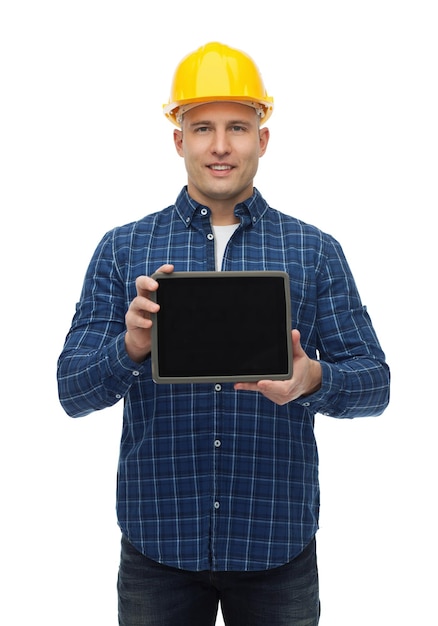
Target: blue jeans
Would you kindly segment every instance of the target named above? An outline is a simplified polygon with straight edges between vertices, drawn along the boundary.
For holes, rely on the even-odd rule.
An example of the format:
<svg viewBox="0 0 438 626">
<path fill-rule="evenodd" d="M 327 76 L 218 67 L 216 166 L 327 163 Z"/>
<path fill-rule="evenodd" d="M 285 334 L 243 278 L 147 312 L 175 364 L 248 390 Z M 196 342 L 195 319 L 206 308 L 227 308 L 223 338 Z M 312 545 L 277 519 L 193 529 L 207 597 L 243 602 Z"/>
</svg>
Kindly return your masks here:
<svg viewBox="0 0 438 626">
<path fill-rule="evenodd" d="M 119 610 L 119 626 L 215 626 L 219 602 L 226 626 L 317 626 L 319 619 L 319 593 L 315 538 L 297 558 L 285 565 L 271 570 L 251 572 L 216 572 L 212 571 L 190 572 L 162 565 L 143 556 L 122 536 L 121 558 L 118 582 Z"/>
</svg>

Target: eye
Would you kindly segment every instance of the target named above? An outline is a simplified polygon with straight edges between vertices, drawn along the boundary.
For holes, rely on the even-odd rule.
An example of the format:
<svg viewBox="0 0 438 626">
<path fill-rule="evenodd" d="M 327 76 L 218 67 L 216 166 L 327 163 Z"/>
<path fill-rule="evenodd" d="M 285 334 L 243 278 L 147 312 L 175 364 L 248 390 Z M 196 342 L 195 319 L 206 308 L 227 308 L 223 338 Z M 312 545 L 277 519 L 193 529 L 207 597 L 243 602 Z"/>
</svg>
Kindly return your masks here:
<svg viewBox="0 0 438 626">
<path fill-rule="evenodd" d="M 244 132 L 246 131 L 246 127 L 243 126 L 238 124 L 234 124 L 236 125 L 232 125 L 231 129 L 232 131 L 237 133 Z"/>
<path fill-rule="evenodd" d="M 207 126 L 199 126 L 195 128 L 195 133 L 201 134 L 205 134 L 209 129 L 209 127 Z"/>
</svg>

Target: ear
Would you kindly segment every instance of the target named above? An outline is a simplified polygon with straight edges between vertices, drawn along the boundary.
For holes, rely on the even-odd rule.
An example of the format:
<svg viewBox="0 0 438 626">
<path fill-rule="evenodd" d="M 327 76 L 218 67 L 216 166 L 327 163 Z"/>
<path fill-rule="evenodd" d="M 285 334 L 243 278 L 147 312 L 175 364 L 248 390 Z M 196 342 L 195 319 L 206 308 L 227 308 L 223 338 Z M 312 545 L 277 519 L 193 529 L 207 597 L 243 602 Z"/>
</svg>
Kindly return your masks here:
<svg viewBox="0 0 438 626">
<path fill-rule="evenodd" d="M 268 128 L 264 127 L 259 130 L 259 138 L 260 148 L 259 155 L 260 157 L 264 155 L 266 151 L 270 136 L 270 133 Z"/>
<path fill-rule="evenodd" d="M 174 144 L 177 152 L 179 156 L 183 157 L 184 156 L 183 147 L 183 134 L 182 130 L 179 130 L 175 129 L 173 133 Z"/>
</svg>

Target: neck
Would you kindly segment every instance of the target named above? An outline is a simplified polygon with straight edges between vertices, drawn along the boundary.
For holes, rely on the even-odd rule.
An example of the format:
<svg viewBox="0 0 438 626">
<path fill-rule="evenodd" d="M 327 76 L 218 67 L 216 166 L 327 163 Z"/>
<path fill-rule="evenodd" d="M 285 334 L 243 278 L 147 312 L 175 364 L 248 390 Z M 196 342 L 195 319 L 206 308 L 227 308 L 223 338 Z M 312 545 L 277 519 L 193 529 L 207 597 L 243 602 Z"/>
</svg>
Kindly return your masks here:
<svg viewBox="0 0 438 626">
<path fill-rule="evenodd" d="M 217 199 L 200 194 L 188 184 L 188 192 L 190 197 L 197 202 L 209 208 L 211 212 L 211 223 L 218 226 L 236 224 L 240 222 L 239 218 L 236 217 L 234 212 L 236 205 L 245 200 L 251 195 L 251 192 L 246 192 L 239 197 L 234 197 L 231 199 Z"/>
<path fill-rule="evenodd" d="M 238 198 L 226 199 L 217 199 L 210 197 L 204 197 L 196 193 L 191 194 L 189 189 L 189 195 L 195 200 L 206 206 L 208 206 L 211 212 L 211 223 L 214 225 L 227 225 L 239 223 L 239 219 L 235 216 L 234 212 L 236 204 L 240 201 Z"/>
<path fill-rule="evenodd" d="M 211 209 L 212 213 L 211 214 L 211 221 L 212 225 L 219 226 L 223 226 L 235 224 L 239 223 L 240 220 L 234 215 L 234 207 L 232 213 L 227 212 L 225 213 L 215 211 Z"/>
</svg>

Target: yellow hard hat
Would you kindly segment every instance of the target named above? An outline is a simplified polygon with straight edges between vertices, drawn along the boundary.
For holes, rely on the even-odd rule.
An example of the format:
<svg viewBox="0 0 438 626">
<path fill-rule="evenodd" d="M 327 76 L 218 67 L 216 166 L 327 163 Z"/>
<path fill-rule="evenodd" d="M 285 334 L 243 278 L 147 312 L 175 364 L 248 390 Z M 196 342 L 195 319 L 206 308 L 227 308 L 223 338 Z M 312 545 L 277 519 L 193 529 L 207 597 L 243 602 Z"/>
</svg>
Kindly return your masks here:
<svg viewBox="0 0 438 626">
<path fill-rule="evenodd" d="M 173 77 L 169 102 L 163 106 L 164 115 L 178 127 L 181 120 L 181 113 L 195 105 L 209 102 L 224 101 L 238 102 L 252 106 L 258 110 L 261 116 L 261 123 L 265 123 L 272 113 L 273 109 L 273 98 L 268 96 L 259 71 L 253 60 L 246 53 L 217 42 L 212 42 L 207 44 L 185 57 L 178 66 Z"/>
</svg>

